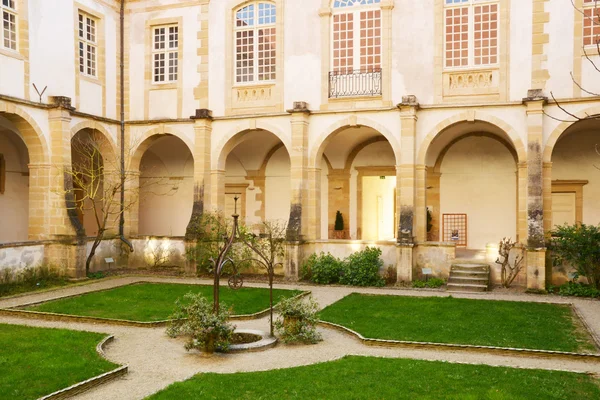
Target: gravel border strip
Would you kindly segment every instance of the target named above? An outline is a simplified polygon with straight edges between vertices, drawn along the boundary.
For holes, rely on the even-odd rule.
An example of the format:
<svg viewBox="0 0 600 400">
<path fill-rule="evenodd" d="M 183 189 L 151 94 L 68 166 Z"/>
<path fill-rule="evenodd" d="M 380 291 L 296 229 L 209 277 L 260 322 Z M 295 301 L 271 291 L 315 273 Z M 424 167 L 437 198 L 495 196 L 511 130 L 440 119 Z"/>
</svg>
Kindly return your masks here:
<svg viewBox="0 0 600 400">
<path fill-rule="evenodd" d="M 460 350 L 480 353 L 484 354 L 503 355 L 527 357 L 536 357 L 560 359 L 567 359 L 571 361 L 588 361 L 600 363 L 600 354 L 591 354 L 543 350 L 512 348 L 489 346 L 438 343 L 430 342 L 402 341 L 395 340 L 366 338 L 359 333 L 341 325 L 321 320 L 318 322 L 322 326 L 331 328 L 354 337 L 367 346 L 394 347 L 401 347 L 415 349 L 424 349 L 453 351 Z"/>
<path fill-rule="evenodd" d="M 66 399 L 82 393 L 100 385 L 104 384 L 128 374 L 128 365 L 124 365 L 113 370 L 97 376 L 75 384 L 68 387 L 39 398 L 38 400 L 53 400 Z M 115 336 L 109 335 L 100 342 L 96 347 L 96 352 L 105 359 L 107 359 L 104 350 L 104 346 L 113 341 Z"/>
<path fill-rule="evenodd" d="M 588 323 L 580 311 L 576 304 L 572 303 L 571 302 L 571 307 L 576 316 L 577 316 L 587 331 L 590 335 L 595 345 L 596 349 L 596 350 L 600 352 L 600 338 Z"/>
</svg>

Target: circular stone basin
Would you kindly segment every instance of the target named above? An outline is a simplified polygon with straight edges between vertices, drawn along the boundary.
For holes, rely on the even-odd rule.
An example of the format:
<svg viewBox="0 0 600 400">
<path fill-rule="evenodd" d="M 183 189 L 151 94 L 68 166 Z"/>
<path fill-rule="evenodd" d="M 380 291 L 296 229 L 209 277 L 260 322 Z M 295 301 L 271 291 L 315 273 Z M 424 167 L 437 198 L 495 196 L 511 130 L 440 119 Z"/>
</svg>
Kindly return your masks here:
<svg viewBox="0 0 600 400">
<path fill-rule="evenodd" d="M 229 349 L 230 352 L 257 351 L 264 350 L 274 346 L 277 342 L 277 338 L 269 336 L 269 334 L 263 331 L 247 329 L 239 329 L 234 332 L 232 343 Z"/>
</svg>

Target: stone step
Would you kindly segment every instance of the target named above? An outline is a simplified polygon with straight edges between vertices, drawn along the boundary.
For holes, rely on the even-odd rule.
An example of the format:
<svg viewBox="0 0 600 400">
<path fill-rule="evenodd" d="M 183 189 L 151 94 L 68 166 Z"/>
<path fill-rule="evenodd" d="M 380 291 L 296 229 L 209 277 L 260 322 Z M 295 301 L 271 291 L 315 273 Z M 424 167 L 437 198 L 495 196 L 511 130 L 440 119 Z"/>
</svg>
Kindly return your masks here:
<svg viewBox="0 0 600 400">
<path fill-rule="evenodd" d="M 451 270 L 451 274 L 455 274 L 459 276 L 473 275 L 474 277 L 481 276 L 485 276 L 489 275 L 489 271 L 468 270 L 453 269 L 455 270 Z"/>
<path fill-rule="evenodd" d="M 488 290 L 488 285 L 482 284 L 457 283 L 447 283 L 447 291 L 452 292 L 456 291 L 469 292 L 484 292 Z"/>
<path fill-rule="evenodd" d="M 487 284 L 490 278 L 486 277 L 480 277 L 482 276 L 477 277 L 457 276 L 450 276 L 448 281 L 454 283 L 462 283 L 460 282 L 469 283 L 474 283 Z"/>
</svg>

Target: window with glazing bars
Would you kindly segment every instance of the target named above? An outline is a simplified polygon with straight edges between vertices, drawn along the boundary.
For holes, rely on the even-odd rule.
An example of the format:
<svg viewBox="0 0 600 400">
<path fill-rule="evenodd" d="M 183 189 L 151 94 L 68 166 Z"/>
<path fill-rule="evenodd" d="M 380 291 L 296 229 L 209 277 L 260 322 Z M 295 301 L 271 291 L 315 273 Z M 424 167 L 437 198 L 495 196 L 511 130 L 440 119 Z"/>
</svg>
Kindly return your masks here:
<svg viewBox="0 0 600 400">
<path fill-rule="evenodd" d="M 583 7 L 583 46 L 597 46 L 600 42 L 600 2 L 597 0 L 584 0 Z"/>
<path fill-rule="evenodd" d="M 153 83 L 159 83 L 177 82 L 178 78 L 178 66 L 179 44 L 179 37 L 178 26 L 173 25 L 171 26 L 161 26 L 153 28 L 152 63 L 153 61 Z"/>
<path fill-rule="evenodd" d="M 86 14 L 80 12 L 78 16 L 78 35 L 79 39 L 78 43 L 79 57 L 79 70 L 82 74 L 94 77 L 97 77 L 97 23 L 96 19 Z"/>
<path fill-rule="evenodd" d="M 261 2 L 253 2 L 235 11 L 235 22 L 234 33 L 235 41 L 234 58 L 235 66 L 234 71 L 236 83 L 250 83 L 271 82 L 276 80 L 276 41 L 277 37 L 276 26 L 276 7 L 273 3 Z"/>
<path fill-rule="evenodd" d="M 0 36 L 2 47 L 12 50 L 17 50 L 17 17 L 16 0 L 2 0 L 0 4 L 0 11 L 2 15 L 2 28 Z"/>
<path fill-rule="evenodd" d="M 340 0 L 333 3 L 332 29 L 332 64 L 334 73 L 349 74 L 354 71 L 367 72 L 379 71 L 381 67 L 381 11 L 378 7 L 379 0 Z"/>
<path fill-rule="evenodd" d="M 444 20 L 445 68 L 474 67 L 496 65 L 498 61 L 499 47 L 499 6 L 498 1 L 482 0 L 445 0 Z"/>
</svg>

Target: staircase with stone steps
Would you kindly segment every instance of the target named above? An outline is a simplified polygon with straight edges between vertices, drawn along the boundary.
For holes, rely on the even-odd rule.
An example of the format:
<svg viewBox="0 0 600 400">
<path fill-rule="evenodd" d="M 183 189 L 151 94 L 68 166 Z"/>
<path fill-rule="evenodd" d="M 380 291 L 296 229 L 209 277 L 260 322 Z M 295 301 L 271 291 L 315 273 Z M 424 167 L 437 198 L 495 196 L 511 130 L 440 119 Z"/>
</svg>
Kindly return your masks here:
<svg viewBox="0 0 600 400">
<path fill-rule="evenodd" d="M 450 273 L 447 285 L 447 290 L 451 292 L 483 292 L 488 291 L 490 278 L 490 267 L 488 264 L 476 263 L 456 263 L 451 265 Z"/>
</svg>

